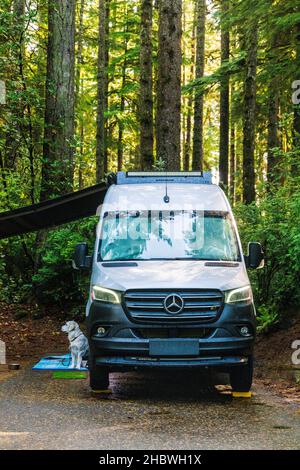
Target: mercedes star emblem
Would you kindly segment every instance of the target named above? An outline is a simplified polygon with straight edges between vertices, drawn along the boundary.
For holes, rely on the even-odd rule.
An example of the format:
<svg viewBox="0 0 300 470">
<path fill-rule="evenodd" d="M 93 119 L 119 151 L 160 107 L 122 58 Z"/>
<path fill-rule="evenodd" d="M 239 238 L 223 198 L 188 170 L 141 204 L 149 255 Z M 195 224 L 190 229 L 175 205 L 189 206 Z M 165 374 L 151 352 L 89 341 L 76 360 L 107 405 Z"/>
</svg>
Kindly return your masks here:
<svg viewBox="0 0 300 470">
<path fill-rule="evenodd" d="M 177 314 L 181 313 L 184 307 L 184 301 L 180 295 L 176 294 L 171 294 L 165 298 L 164 303 L 164 307 L 166 312 L 170 314 Z"/>
</svg>

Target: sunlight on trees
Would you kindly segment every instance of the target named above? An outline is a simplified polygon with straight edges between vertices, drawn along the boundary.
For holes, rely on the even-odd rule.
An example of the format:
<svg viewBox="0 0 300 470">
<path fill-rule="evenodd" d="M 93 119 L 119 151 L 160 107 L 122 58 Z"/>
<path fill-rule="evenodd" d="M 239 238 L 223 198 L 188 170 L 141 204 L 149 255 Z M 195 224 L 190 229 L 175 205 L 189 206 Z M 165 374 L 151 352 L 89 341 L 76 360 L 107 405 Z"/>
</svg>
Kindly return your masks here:
<svg viewBox="0 0 300 470">
<path fill-rule="evenodd" d="M 87 187 L 100 181 L 110 172 L 120 170 L 161 168 L 190 170 L 202 169 L 212 171 L 221 182 L 246 227 L 245 233 L 255 234 L 269 220 L 275 207 L 281 217 L 277 224 L 283 228 L 286 214 L 296 214 L 295 208 L 288 205 L 299 201 L 300 105 L 292 102 L 293 84 L 300 80 L 300 6 L 291 0 L 80 0 L 61 0 L 59 12 L 54 0 L 0 0 L 0 207 L 2 211 L 26 205 L 72 190 Z M 16 274 L 30 283 L 14 263 L 21 258 L 31 274 L 36 258 L 36 250 L 41 249 L 38 239 L 32 235 L 10 243 L 2 242 L 3 253 L 0 268 L 10 283 Z M 288 235 L 278 234 L 272 221 L 265 237 L 267 246 L 267 269 L 282 273 L 280 264 L 276 263 L 273 240 Z M 296 235 L 298 219 L 294 217 L 289 235 Z M 259 279 L 258 290 L 266 287 Z M 78 230 L 85 230 L 83 223 L 78 225 Z M 253 220 L 248 218 L 249 213 L 256 216 Z"/>
</svg>

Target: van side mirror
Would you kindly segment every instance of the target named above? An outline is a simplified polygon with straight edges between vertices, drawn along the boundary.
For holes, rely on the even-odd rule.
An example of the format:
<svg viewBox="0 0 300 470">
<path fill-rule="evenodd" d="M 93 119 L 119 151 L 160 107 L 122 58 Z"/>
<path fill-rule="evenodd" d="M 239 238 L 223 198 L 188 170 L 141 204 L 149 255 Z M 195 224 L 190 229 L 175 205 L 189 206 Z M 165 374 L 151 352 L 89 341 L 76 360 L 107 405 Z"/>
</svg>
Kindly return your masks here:
<svg viewBox="0 0 300 470">
<path fill-rule="evenodd" d="M 73 262 L 73 268 L 79 270 L 90 269 L 92 265 L 92 257 L 88 255 L 88 247 L 87 243 L 84 242 L 77 245 L 75 249 L 74 257 Z"/>
<path fill-rule="evenodd" d="M 261 244 L 256 242 L 250 242 L 248 246 L 248 254 L 245 258 L 246 267 L 250 269 L 259 269 L 264 267 L 264 252 L 263 252 Z"/>
</svg>

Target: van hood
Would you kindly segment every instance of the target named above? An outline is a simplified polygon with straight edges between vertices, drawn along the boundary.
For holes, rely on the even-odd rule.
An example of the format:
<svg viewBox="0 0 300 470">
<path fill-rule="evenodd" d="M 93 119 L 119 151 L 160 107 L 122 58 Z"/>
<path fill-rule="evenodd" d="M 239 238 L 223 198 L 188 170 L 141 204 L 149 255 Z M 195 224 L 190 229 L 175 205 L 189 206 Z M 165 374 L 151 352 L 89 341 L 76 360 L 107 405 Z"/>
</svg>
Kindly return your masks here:
<svg viewBox="0 0 300 470">
<path fill-rule="evenodd" d="M 131 289 L 206 289 L 218 289 L 224 291 L 244 286 L 250 283 L 245 267 L 243 263 L 230 263 L 226 266 L 221 263 L 217 266 L 207 266 L 205 262 L 192 260 L 172 260 L 168 261 L 137 261 L 137 266 L 113 267 L 113 262 L 110 267 L 104 267 L 101 263 L 97 263 L 94 267 L 92 278 L 92 284 L 101 286 L 121 291 L 125 291 Z"/>
</svg>

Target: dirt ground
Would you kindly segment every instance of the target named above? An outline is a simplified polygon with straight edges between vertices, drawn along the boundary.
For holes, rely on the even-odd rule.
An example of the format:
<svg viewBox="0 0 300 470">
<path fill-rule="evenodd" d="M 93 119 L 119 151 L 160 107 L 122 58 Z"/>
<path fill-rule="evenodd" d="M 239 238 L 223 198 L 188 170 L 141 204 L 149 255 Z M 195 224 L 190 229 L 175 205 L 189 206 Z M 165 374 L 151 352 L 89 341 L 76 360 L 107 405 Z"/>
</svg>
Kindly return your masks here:
<svg viewBox="0 0 300 470">
<path fill-rule="evenodd" d="M 63 311 L 61 312 L 37 318 L 37 310 L 35 306 L 25 305 L 21 307 L 18 305 L 8 305 L 0 302 L 0 339 L 6 343 L 6 351 L 8 361 L 13 361 L 24 360 L 34 358 L 49 352 L 57 353 L 66 352 L 68 346 L 68 342 L 66 334 L 61 332 L 61 326 L 65 323 Z M 22 316 L 22 318 L 17 317 Z"/>
<path fill-rule="evenodd" d="M 29 306 L 9 305 L 0 303 L 0 339 L 6 343 L 8 362 L 14 362 L 27 363 L 48 353 L 65 353 L 68 348 L 67 336 L 59 330 L 65 322 L 64 312 L 52 312 L 40 319 L 35 306 Z M 297 371 L 291 362 L 291 356 L 293 351 L 291 347 L 294 340 L 300 340 L 300 320 L 292 322 L 289 328 L 281 329 L 268 335 L 262 335 L 258 337 L 255 352 L 256 365 L 255 370 L 255 379 L 257 383 L 268 387 L 287 400 L 300 405 L 300 365 Z"/>
<path fill-rule="evenodd" d="M 255 352 L 256 362 L 255 375 L 256 379 L 280 395 L 285 397 L 287 401 L 300 404 L 300 365 L 296 366 L 293 365 L 291 356 L 294 351 L 292 348 L 292 343 L 297 340 L 300 340 L 300 320 L 296 318 L 288 328 L 281 327 L 278 330 L 267 335 L 262 335 L 258 337 Z"/>
<path fill-rule="evenodd" d="M 29 364 L 5 380 L 0 380 L 0 449 L 89 449 L 100 450 L 162 449 L 177 450 L 240 449 L 293 450 L 300 449 L 300 419 L 299 406 L 286 403 L 285 399 L 277 396 L 266 387 L 254 383 L 252 399 L 233 398 L 228 386 L 214 387 L 208 377 L 186 371 L 162 373 L 158 371 L 121 374 L 113 373 L 110 378 L 111 394 L 92 394 L 87 379 L 73 380 L 55 380 L 49 372 L 33 372 Z"/>
<path fill-rule="evenodd" d="M 0 370 L 0 449 L 200 449 L 300 449 L 300 386 L 295 378 L 296 371 L 291 368 L 291 343 L 300 337 L 300 322 L 270 335 L 259 337 L 256 349 L 255 376 L 252 399 L 234 399 L 231 394 L 231 388 L 216 377 L 203 374 L 192 374 L 188 371 L 156 373 L 152 372 L 120 374 L 116 373 L 110 375 L 110 394 L 96 395 L 90 392 L 88 377 L 78 380 L 55 380 L 50 372 L 32 372 L 32 366 L 40 356 L 51 353 L 66 353 L 68 346 L 67 336 L 59 330 L 65 321 L 63 312 L 51 312 L 42 318 L 35 306 L 28 307 L 0 304 L 0 339 L 6 342 L 8 361 L 21 363 L 21 369 L 17 371 Z"/>
</svg>

